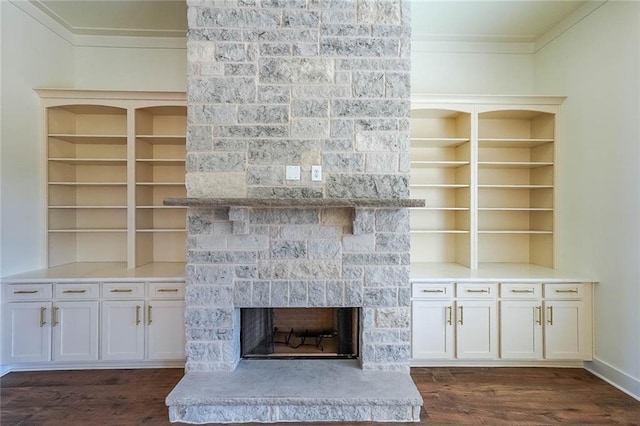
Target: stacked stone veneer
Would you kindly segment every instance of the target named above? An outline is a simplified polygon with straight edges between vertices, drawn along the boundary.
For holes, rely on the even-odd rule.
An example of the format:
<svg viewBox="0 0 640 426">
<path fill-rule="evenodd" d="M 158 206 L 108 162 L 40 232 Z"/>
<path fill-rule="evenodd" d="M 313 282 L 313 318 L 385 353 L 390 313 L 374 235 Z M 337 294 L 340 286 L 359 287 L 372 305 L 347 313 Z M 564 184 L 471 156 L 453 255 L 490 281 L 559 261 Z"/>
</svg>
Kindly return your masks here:
<svg viewBox="0 0 640 426">
<path fill-rule="evenodd" d="M 189 0 L 188 75 L 187 197 L 222 198 L 406 198 L 409 194 L 409 21 L 406 0 Z M 369 208 L 191 208 L 188 213 L 187 296 L 187 371 L 233 371 L 239 360 L 239 307 L 362 307 L 361 336 L 361 361 L 364 369 L 408 371 L 410 347 L 409 310 L 409 218 L 407 209 Z M 298 165 L 303 168 L 301 181 L 285 181 L 285 165 Z M 323 165 L 323 181 L 311 182 L 311 165 Z"/>
</svg>

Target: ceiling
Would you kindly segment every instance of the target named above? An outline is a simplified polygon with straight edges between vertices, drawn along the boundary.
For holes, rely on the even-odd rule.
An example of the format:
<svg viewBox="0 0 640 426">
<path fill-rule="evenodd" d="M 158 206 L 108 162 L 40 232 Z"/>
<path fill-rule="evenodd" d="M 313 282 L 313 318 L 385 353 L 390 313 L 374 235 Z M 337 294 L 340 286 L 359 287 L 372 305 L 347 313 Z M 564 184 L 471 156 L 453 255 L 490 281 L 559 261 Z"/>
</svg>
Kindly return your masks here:
<svg viewBox="0 0 640 426">
<path fill-rule="evenodd" d="M 411 0 L 413 38 L 417 40 L 436 41 L 530 42 L 535 42 L 570 15 L 590 1 L 580 0 L 495 0 L 491 1 L 477 0 Z M 187 25 L 186 0 L 28 0 L 72 33 L 80 35 L 107 35 L 161 37 L 184 37 Z"/>
</svg>

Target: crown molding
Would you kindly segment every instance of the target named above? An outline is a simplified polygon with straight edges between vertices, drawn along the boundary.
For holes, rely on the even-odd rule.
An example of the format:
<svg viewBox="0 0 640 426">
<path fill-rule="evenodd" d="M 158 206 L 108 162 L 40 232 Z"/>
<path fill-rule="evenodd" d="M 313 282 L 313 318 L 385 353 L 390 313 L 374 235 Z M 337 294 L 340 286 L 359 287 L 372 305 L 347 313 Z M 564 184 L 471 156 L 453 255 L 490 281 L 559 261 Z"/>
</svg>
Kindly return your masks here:
<svg viewBox="0 0 640 426">
<path fill-rule="evenodd" d="M 50 30 L 74 47 L 99 47 L 132 48 L 169 49 L 186 49 L 186 34 L 182 37 L 164 37 L 109 35 L 98 35 L 78 34 L 74 33 L 62 22 L 53 18 L 30 1 L 20 0 L 9 0 L 9 2 Z"/>
<path fill-rule="evenodd" d="M 411 40 L 411 48 L 412 52 L 427 53 L 439 52 L 456 53 L 470 53 L 481 54 L 485 53 L 504 54 L 530 54 L 534 53 L 534 42 L 509 42 L 487 41 L 437 40 L 427 37 L 418 37 Z"/>
<path fill-rule="evenodd" d="M 610 0 L 604 0 L 596 1 L 592 0 L 587 2 L 544 34 L 534 43 L 534 53 L 540 50 L 584 19 Z"/>
</svg>

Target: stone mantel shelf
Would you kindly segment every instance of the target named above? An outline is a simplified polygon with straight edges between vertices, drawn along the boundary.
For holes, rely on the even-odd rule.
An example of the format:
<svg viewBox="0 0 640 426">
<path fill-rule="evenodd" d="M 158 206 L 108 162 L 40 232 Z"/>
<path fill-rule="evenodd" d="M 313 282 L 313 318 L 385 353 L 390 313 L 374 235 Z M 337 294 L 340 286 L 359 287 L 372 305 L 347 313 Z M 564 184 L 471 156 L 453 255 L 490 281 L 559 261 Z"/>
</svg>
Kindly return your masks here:
<svg viewBox="0 0 640 426">
<path fill-rule="evenodd" d="M 338 198 L 315 198 L 307 199 L 275 198 L 168 198 L 163 201 L 163 205 L 170 206 L 209 207 L 234 207 L 257 208 L 401 208 L 424 207 L 426 202 L 422 199 L 392 199 Z"/>
</svg>

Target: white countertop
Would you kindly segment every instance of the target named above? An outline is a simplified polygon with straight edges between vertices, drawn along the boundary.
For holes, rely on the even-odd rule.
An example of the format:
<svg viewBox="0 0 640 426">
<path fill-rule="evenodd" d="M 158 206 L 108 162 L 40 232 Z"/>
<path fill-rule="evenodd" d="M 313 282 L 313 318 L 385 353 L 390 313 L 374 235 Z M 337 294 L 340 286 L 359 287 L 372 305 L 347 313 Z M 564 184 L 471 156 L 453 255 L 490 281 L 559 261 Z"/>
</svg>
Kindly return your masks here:
<svg viewBox="0 0 640 426">
<path fill-rule="evenodd" d="M 160 282 L 183 281 L 185 264 L 180 262 L 163 262 L 151 263 L 129 269 L 125 262 L 83 262 L 79 263 L 72 263 L 50 268 L 42 269 L 1 278 L 2 283 L 39 283 L 56 281 L 75 282 L 140 282 L 149 281 Z"/>
<path fill-rule="evenodd" d="M 597 282 L 594 277 L 582 274 L 557 270 L 531 264 L 499 263 L 485 263 L 480 265 L 478 269 L 471 269 L 458 264 L 448 263 L 411 263 L 411 282 L 430 281 L 439 280 L 443 281 L 470 282 L 494 282 L 498 280 L 507 280 L 511 282 Z"/>
<path fill-rule="evenodd" d="M 129 269 L 125 262 L 85 262 L 81 263 L 72 263 L 55 267 L 28 272 L 1 278 L 2 283 L 43 283 L 55 281 L 76 282 L 141 282 L 148 281 L 161 282 L 180 281 L 184 280 L 184 263 L 156 262 Z M 512 282 L 597 282 L 594 277 L 575 273 L 560 271 L 530 264 L 492 263 L 481 264 L 478 269 L 470 269 L 458 264 L 448 263 L 411 263 L 411 282 L 430 281 L 483 282 L 494 282 L 500 280 L 508 280 Z"/>
</svg>

